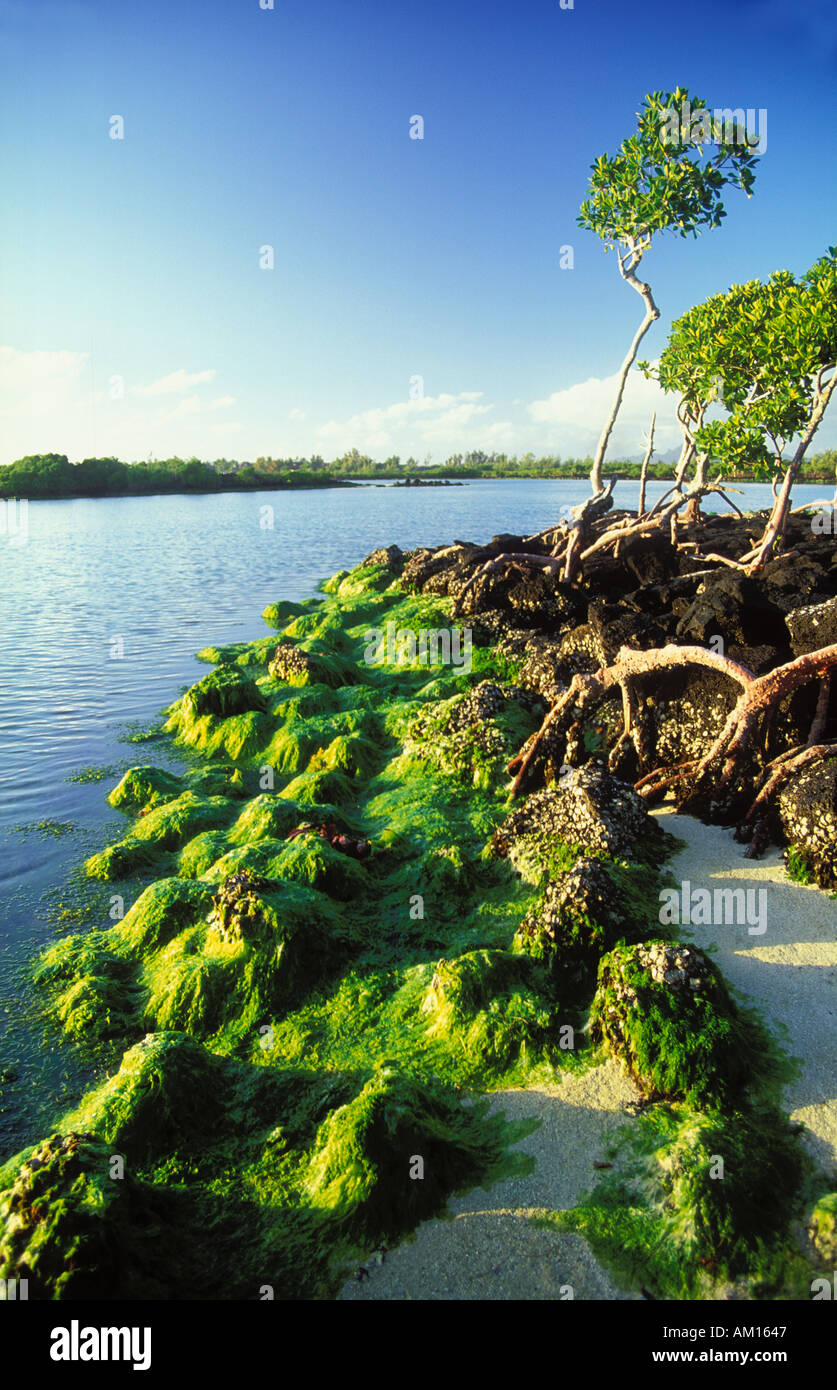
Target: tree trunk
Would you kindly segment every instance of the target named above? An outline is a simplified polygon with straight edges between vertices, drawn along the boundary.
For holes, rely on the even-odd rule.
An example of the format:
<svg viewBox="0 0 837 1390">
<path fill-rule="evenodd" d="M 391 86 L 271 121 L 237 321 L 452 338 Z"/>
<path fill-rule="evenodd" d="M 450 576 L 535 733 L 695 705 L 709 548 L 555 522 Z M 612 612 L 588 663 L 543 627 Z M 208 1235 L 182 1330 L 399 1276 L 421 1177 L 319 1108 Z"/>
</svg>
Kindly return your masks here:
<svg viewBox="0 0 837 1390">
<path fill-rule="evenodd" d="M 815 395 L 815 402 L 807 425 L 793 457 L 786 470 L 762 539 L 752 555 L 751 573 L 761 569 L 773 555 L 777 544 L 784 534 L 790 509 L 791 489 L 798 475 L 807 449 L 822 420 L 823 416 L 837 385 L 837 368 L 833 368 L 832 377 L 826 386 L 818 385 Z M 823 368 L 819 377 L 823 372 L 829 368 Z"/>
<path fill-rule="evenodd" d="M 641 296 L 645 305 L 645 314 L 620 369 L 615 399 L 600 438 L 590 475 L 591 487 L 594 496 L 604 491 L 602 469 L 607 447 L 622 401 L 628 374 L 636 358 L 640 343 L 651 326 L 661 315 L 656 305 L 649 285 L 637 278 L 633 269 L 626 271 L 621 259 L 619 265 L 621 275 Z"/>
<path fill-rule="evenodd" d="M 656 418 L 656 411 L 652 415 L 647 449 L 643 459 L 640 480 L 640 487 L 637 512 L 637 520 L 641 519 L 644 513 L 645 506 L 646 483 L 648 466 L 654 450 L 654 438 Z"/>
</svg>

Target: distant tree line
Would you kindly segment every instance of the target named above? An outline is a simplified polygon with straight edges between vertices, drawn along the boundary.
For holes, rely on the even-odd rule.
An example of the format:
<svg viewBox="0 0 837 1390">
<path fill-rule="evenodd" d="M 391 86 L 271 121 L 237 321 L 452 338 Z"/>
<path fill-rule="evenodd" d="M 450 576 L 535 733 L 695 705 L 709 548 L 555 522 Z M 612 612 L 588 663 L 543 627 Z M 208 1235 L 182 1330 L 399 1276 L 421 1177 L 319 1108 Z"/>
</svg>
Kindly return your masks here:
<svg viewBox="0 0 837 1390">
<path fill-rule="evenodd" d="M 0 497 L 50 498 L 124 496 L 166 493 L 240 491 L 273 488 L 299 488 L 349 485 L 344 480 L 299 468 L 292 471 L 271 469 L 264 471 L 250 463 L 220 460 L 210 463 L 194 458 L 187 460 L 173 458 L 151 462 L 128 464 L 113 457 L 85 459 L 79 463 L 70 463 L 66 455 L 52 453 L 28 456 L 0 469 Z"/>
<path fill-rule="evenodd" d="M 591 457 L 563 459 L 558 455 L 488 453 L 478 450 L 454 454 L 439 464 L 394 455 L 380 462 L 354 449 L 329 463 L 316 454 L 309 459 L 260 457 L 253 462 L 219 459 L 212 461 L 175 458 L 128 464 L 113 457 L 87 459 L 72 464 L 65 455 L 52 453 L 27 456 L 0 469 L 0 497 L 55 498 L 146 495 L 164 493 L 242 491 L 246 490 L 346 486 L 354 479 L 382 481 L 412 477 L 581 479 L 590 475 Z M 804 461 L 797 481 L 834 483 L 837 472 L 837 450 L 829 450 Z M 675 475 L 674 463 L 658 462 L 649 464 L 648 478 L 670 481 Z M 639 478 L 641 463 L 622 460 L 611 467 L 624 479 Z M 753 479 L 745 470 L 724 476 Z"/>
</svg>

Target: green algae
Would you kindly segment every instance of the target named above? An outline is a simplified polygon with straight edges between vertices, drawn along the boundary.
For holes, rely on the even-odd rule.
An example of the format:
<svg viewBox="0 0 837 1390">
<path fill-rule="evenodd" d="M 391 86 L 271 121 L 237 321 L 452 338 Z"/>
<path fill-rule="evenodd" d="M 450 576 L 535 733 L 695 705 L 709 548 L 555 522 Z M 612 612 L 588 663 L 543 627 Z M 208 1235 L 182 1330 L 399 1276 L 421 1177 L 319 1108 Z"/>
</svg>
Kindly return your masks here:
<svg viewBox="0 0 837 1390">
<path fill-rule="evenodd" d="M 96 783 L 117 775 L 118 768 L 113 765 L 96 766 L 92 765 L 81 769 L 67 777 L 65 781 L 84 784 Z"/>
<path fill-rule="evenodd" d="M 807 1165 L 799 1140 L 799 1130 L 773 1105 L 754 1104 L 727 1111 L 660 1105 L 618 1134 L 609 1151 L 613 1167 L 573 1211 L 550 1214 L 545 1221 L 561 1230 L 582 1232 L 596 1255 L 624 1286 L 648 1288 L 656 1298 L 670 1299 L 718 1297 L 717 1288 L 729 1281 L 742 1281 L 749 1298 L 803 1296 L 811 1266 L 789 1244 L 789 1234 Z"/>
<path fill-rule="evenodd" d="M 263 610 L 262 617 L 267 625 L 281 631 L 291 619 L 315 607 L 322 601 L 318 598 L 310 598 L 299 602 L 295 602 L 288 600 L 280 600 L 269 605 Z"/>
<path fill-rule="evenodd" d="M 412 1229 L 419 1221 L 442 1212 L 451 1193 L 479 1182 L 486 1184 L 506 1170 L 503 1160 L 505 1122 L 498 1116 L 487 1117 L 487 1102 L 466 1110 L 436 1087 L 423 1086 L 384 1064 L 353 1101 L 332 1111 L 318 1130 L 305 1187 L 314 1207 L 341 1212 L 343 1221 L 353 1220 L 369 1245 L 386 1235 Z"/>
<path fill-rule="evenodd" d="M 617 947 L 600 961 L 597 988 L 590 1015 L 590 1035 L 619 1057 L 643 1093 L 651 1099 L 678 1099 L 695 1106 L 732 1103 L 750 1088 L 787 1079 L 790 1069 L 753 1011 L 739 1009 L 710 958 L 697 948 L 659 940 L 636 946 Z"/>
<path fill-rule="evenodd" d="M 485 1105 L 464 1108 L 454 1092 L 440 1084 L 401 1077 L 388 1068 L 323 1074 L 253 1065 L 212 1054 L 181 1033 L 162 1033 L 147 1037 L 127 1052 L 117 1075 L 100 1084 L 63 1123 L 64 1137 L 56 1136 L 39 1150 L 25 1151 L 0 1170 L 0 1211 L 24 1213 L 6 1222 L 0 1264 L 12 1276 L 38 1274 L 33 1297 L 102 1296 L 260 1298 L 267 1285 L 275 1297 L 332 1296 L 370 1240 L 409 1231 L 422 1217 L 441 1211 L 452 1191 L 530 1169 L 531 1162 L 505 1153 L 529 1128 L 484 1115 Z M 121 1175 L 114 1179 L 113 1158 L 121 1158 Z M 31 1194 L 33 1152 L 38 1190 Z M 69 1174 L 66 1152 L 75 1155 Z"/>
<path fill-rule="evenodd" d="M 327 580 L 320 599 L 271 605 L 264 615 L 280 636 L 203 651 L 215 667 L 168 710 L 167 734 L 196 757 L 182 777 L 141 766 L 130 770 L 110 797 L 133 821 L 125 837 L 88 862 L 88 872 L 106 879 L 146 871 L 167 874 L 143 889 L 121 922 L 55 942 L 37 970 L 53 1017 L 78 1044 L 119 1043 L 126 1049 L 118 1072 L 95 1088 L 61 1127 L 89 1130 L 126 1152 L 154 1214 L 160 1252 L 150 1256 L 131 1223 L 111 1222 L 117 1247 L 142 1252 L 149 1280 L 169 1296 L 257 1298 L 264 1282 L 286 1297 L 332 1296 L 353 1256 L 374 1241 L 391 1240 L 442 1209 L 451 1191 L 491 1179 L 518 1133 L 469 1102 L 471 1092 L 543 1082 L 592 1059 L 582 1031 L 595 969 L 608 951 L 592 1016 L 593 1035 L 623 1055 L 650 1094 L 679 1096 L 692 1107 L 647 1146 L 640 1168 L 607 1206 L 569 1215 L 605 1247 L 617 1229 L 656 1287 L 701 1289 L 701 1259 L 748 1269 L 782 1222 L 774 1208 L 754 1245 L 747 1233 L 740 1184 L 725 1197 L 698 1178 L 705 1153 L 740 1136 L 733 1157 L 766 1143 L 765 1171 L 793 1190 L 792 1140 L 779 1123 L 773 1148 L 742 1073 L 766 1092 L 778 1065 L 765 1035 L 712 974 L 712 990 L 672 1018 L 641 971 L 619 968 L 650 1014 L 613 998 L 613 967 L 634 940 L 660 938 L 656 866 L 664 855 L 662 838 L 638 866 L 594 856 L 619 910 L 614 918 L 567 909 L 559 945 L 527 942 L 520 924 L 543 913 L 546 886 L 577 864 L 578 848 L 553 842 L 534 846 L 531 873 L 492 851 L 492 838 L 511 807 L 505 763 L 541 720 L 540 707 L 502 684 L 488 707 L 484 686 L 513 681 L 518 666 L 475 643 L 471 669 L 366 662 L 369 629 L 441 627 L 450 622 L 450 601 L 403 593 L 388 566 L 367 566 Z M 363 862 L 335 848 L 320 827 L 372 843 Z M 606 1011 L 618 1003 L 619 1039 Z"/>
<path fill-rule="evenodd" d="M 229 823 L 238 808 L 227 798 L 218 796 L 204 797 L 187 790 L 172 800 L 155 806 L 136 820 L 129 837 L 89 858 L 85 865 L 88 876 L 105 880 L 122 879 L 162 861 L 162 856 L 181 847 L 201 832 Z"/>
<path fill-rule="evenodd" d="M 79 827 L 75 823 L 46 819 L 39 822 L 24 824 L 13 827 L 14 832 L 27 837 L 35 833 L 42 839 L 53 839 L 62 838 L 77 831 Z"/>
<path fill-rule="evenodd" d="M 111 1298 L 121 1289 L 124 1294 L 124 1252 L 135 1247 L 150 1216 L 141 1191 L 129 1175 L 117 1182 L 111 1179 L 111 1151 L 105 1141 L 89 1133 L 55 1134 L 29 1152 L 10 1186 L 0 1193 L 0 1279 L 26 1279 L 28 1298 Z"/>
<path fill-rule="evenodd" d="M 184 783 L 182 778 L 163 769 L 147 765 L 134 767 L 126 771 L 119 783 L 109 794 L 107 800 L 111 806 L 134 811 L 152 807 L 176 799 L 184 789 Z"/>
<path fill-rule="evenodd" d="M 549 1055 L 558 1044 L 559 1023 L 562 1019 L 549 995 L 547 984 L 536 964 L 524 957 L 501 951 L 478 950 L 437 964 L 421 1009 L 429 1015 L 429 1034 L 454 1039 L 474 1065 L 504 1070 L 528 1051 L 535 1055 Z"/>
<path fill-rule="evenodd" d="M 824 1265 L 833 1269 L 837 1264 L 837 1192 L 830 1192 L 820 1197 L 815 1204 L 809 1216 L 808 1226 L 814 1246 Z"/>
<path fill-rule="evenodd" d="M 790 845 L 786 854 L 786 869 L 788 877 L 795 882 L 808 886 L 817 883 L 816 872 L 804 847 Z"/>
</svg>

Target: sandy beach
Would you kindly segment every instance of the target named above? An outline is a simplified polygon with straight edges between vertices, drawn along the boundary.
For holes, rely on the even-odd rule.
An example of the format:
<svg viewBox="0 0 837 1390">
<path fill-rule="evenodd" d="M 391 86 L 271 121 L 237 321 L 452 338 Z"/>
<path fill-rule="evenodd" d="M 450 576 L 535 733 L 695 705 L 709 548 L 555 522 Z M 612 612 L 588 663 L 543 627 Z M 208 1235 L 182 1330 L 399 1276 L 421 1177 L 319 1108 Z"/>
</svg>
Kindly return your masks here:
<svg viewBox="0 0 837 1390">
<path fill-rule="evenodd" d="M 566 1298 L 569 1285 L 575 1299 L 638 1299 L 642 1293 L 618 1288 L 594 1258 L 584 1238 L 537 1228 L 527 1219 L 539 1211 L 571 1208 L 596 1181 L 594 1163 L 602 1158 L 607 1135 L 631 1118 L 627 1108 L 638 1093 L 615 1060 L 552 1088 L 497 1092 L 492 1103 L 514 1120 L 538 1119 L 541 1126 L 515 1147 L 535 1160 L 533 1173 L 455 1198 L 450 1204 L 451 1219 L 426 1221 L 413 1240 L 365 1266 L 368 1272 L 344 1285 L 342 1300 L 539 1300 Z M 750 935 L 747 925 L 681 927 L 680 935 L 703 948 L 713 947 L 713 958 L 743 1001 L 758 1005 L 781 1044 L 800 1061 L 800 1072 L 784 1093 L 789 1115 L 805 1125 L 804 1144 L 826 1169 L 837 1161 L 837 1087 L 834 1064 L 837 1047 L 837 903 L 821 890 L 788 879 L 779 849 L 771 848 L 760 861 L 749 861 L 729 830 L 678 815 L 666 804 L 655 811 L 662 824 L 685 844 L 666 865 L 675 883 L 689 882 L 693 888 L 734 887 L 766 892 L 766 928 L 762 936 Z"/>
</svg>

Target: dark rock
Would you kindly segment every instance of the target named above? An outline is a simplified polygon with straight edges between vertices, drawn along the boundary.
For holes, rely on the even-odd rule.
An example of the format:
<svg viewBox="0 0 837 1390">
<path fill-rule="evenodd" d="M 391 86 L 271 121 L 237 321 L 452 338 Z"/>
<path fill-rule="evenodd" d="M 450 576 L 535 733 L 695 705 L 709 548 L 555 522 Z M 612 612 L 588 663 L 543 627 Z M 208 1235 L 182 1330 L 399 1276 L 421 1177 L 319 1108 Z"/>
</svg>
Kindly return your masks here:
<svg viewBox="0 0 837 1390">
<path fill-rule="evenodd" d="M 391 545 L 387 547 L 375 549 L 367 555 L 361 563 L 363 567 L 374 565 L 385 565 L 396 573 L 400 573 L 405 563 L 405 555 L 397 545 Z"/>
<path fill-rule="evenodd" d="M 495 834 L 494 847 L 499 854 L 508 855 L 515 867 L 531 860 L 542 866 L 548 865 L 554 846 L 560 841 L 590 852 L 599 852 L 611 857 L 658 857 L 665 837 L 631 786 L 612 777 L 599 764 L 589 763 L 583 767 L 566 771 L 557 784 L 530 795 L 522 806 L 514 810 Z"/>
<path fill-rule="evenodd" d="M 802 770 L 777 793 L 777 808 L 782 829 L 789 843 L 802 849 L 806 860 L 820 887 L 830 889 L 837 888 L 837 758 Z"/>
<path fill-rule="evenodd" d="M 639 650 L 649 650 L 666 644 L 667 636 L 665 628 L 651 617 L 625 602 L 615 604 L 602 600 L 594 600 L 588 610 L 588 624 L 597 640 L 602 659 L 600 665 L 609 665 L 616 661 L 620 649 L 624 646 Z"/>
<path fill-rule="evenodd" d="M 806 602 L 813 603 L 820 597 L 829 597 L 828 577 L 824 566 L 806 555 L 787 555 L 783 554 L 766 565 L 760 577 L 769 600 L 784 613 L 789 613 Z"/>
<path fill-rule="evenodd" d="M 837 644 L 837 597 L 822 603 L 795 609 L 787 614 L 785 620 L 791 639 L 792 651 L 796 657 L 826 647 Z"/>
<path fill-rule="evenodd" d="M 785 646 L 786 640 L 782 610 L 766 597 L 761 585 L 752 579 L 731 570 L 702 581 L 693 602 L 676 627 L 677 636 L 683 640 L 707 646 L 712 636 L 720 636 L 726 645 L 756 646 L 765 644 Z"/>
<path fill-rule="evenodd" d="M 619 892 L 604 865 L 596 859 L 581 856 L 571 868 L 549 880 L 539 905 L 519 924 L 514 945 L 527 954 L 549 961 L 564 974 L 582 978 L 595 968 L 601 955 L 613 947 L 623 937 L 633 938 L 642 925 L 632 922 Z"/>
</svg>

